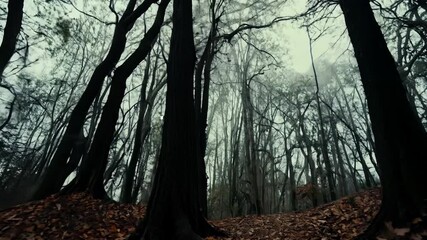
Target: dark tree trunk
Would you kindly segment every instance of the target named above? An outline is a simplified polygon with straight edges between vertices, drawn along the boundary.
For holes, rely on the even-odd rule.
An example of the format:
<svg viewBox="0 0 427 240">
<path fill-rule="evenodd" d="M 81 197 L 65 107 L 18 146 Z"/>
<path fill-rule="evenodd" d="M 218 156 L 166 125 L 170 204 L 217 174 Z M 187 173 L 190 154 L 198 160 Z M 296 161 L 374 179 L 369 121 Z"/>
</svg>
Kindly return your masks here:
<svg viewBox="0 0 427 240">
<path fill-rule="evenodd" d="M 407 223 L 421 215 L 427 194 L 425 171 L 427 161 L 427 152 L 425 148 L 427 144 L 427 135 L 416 113 L 412 110 L 393 58 L 389 51 L 379 26 L 376 21 L 368 0 L 341 0 L 340 5 L 343 11 L 349 35 L 352 42 L 359 67 L 362 81 L 366 96 L 375 139 L 376 153 L 383 191 L 383 200 L 380 212 L 364 237 L 371 237 L 375 234 L 385 221 L 390 221 L 396 225 Z"/>
<path fill-rule="evenodd" d="M 207 126 L 207 118 L 209 102 L 209 92 L 211 75 L 211 68 L 215 52 L 214 52 L 216 40 L 215 40 L 217 29 L 217 24 L 215 18 L 215 1 L 212 1 L 211 5 L 212 23 L 209 36 L 203 52 L 195 69 L 195 113 L 198 138 L 197 145 L 198 150 L 197 154 L 199 163 L 200 180 L 200 199 L 202 211 L 205 217 L 207 217 L 207 176 L 205 170 L 205 159 L 207 140 L 206 128 Z M 202 85 L 202 75 L 204 80 Z"/>
<path fill-rule="evenodd" d="M 347 108 L 349 116 L 349 122 L 350 126 L 349 128 L 355 144 L 356 151 L 358 155 L 358 159 L 362 166 L 362 169 L 364 173 L 366 187 L 371 188 L 374 184 L 373 178 L 372 176 L 365 160 L 364 154 L 362 153 L 361 146 L 362 139 L 357 131 L 357 127 L 355 123 L 354 118 L 347 95 L 345 94 L 344 90 L 341 85 L 341 83 L 339 83 L 340 85 L 341 91 L 343 95 L 346 108 Z M 341 103 L 339 103 L 340 107 L 344 113 L 344 109 L 341 105 Z M 363 103 L 363 99 L 359 99 L 362 101 Z"/>
<path fill-rule="evenodd" d="M 193 77 L 195 62 L 195 50 L 193 37 L 191 0 L 174 0 L 173 19 L 173 25 L 168 66 L 166 106 L 162 138 L 162 145 L 155 177 L 153 189 L 150 198 L 145 218 L 130 239 L 143 239 L 147 240 L 156 239 L 164 240 L 175 239 L 187 240 L 198 239 L 211 233 L 209 230 L 213 230 L 204 217 L 200 205 L 199 179 L 200 174 L 198 165 L 197 150 L 194 146 L 198 140 L 197 136 L 193 95 Z"/>
<path fill-rule="evenodd" d="M 290 204 L 292 212 L 297 210 L 296 185 L 295 174 L 294 167 L 292 161 L 292 150 L 288 145 L 288 138 L 289 137 L 285 136 L 284 140 L 285 152 L 286 162 L 288 170 L 290 183 L 289 187 L 290 191 Z M 286 134 L 286 126 L 284 126 L 284 133 Z M 284 191 L 286 189 L 283 189 L 283 193 Z"/>
<path fill-rule="evenodd" d="M 241 215 L 241 211 L 239 211 L 241 206 L 238 193 L 238 174 L 239 170 L 240 148 L 240 143 L 241 135 L 243 124 L 243 114 L 240 120 L 235 120 L 236 124 L 232 126 L 230 142 L 230 162 L 231 167 L 229 169 L 229 179 L 230 183 L 229 194 L 229 199 L 228 203 L 230 207 L 231 216 L 235 216 L 236 209 L 235 208 L 236 202 L 238 207 L 237 211 L 239 216 Z M 238 111 L 236 115 L 241 115 Z"/>
<path fill-rule="evenodd" d="M 62 183 L 64 183 L 68 176 L 75 170 L 79 163 L 85 151 L 85 145 L 88 140 L 88 139 L 84 137 L 83 128 L 80 132 L 79 136 L 79 140 L 74 143 L 73 149 L 68 163 L 65 167 L 63 175 L 59 176 L 58 182 L 56 182 L 57 186 L 56 186 L 59 190 L 62 186 Z"/>
<path fill-rule="evenodd" d="M 242 93 L 241 93 L 243 112 L 243 127 L 244 135 L 245 143 L 244 141 L 245 158 L 248 176 L 247 176 L 250 183 L 249 214 L 254 214 L 261 215 L 263 211 L 260 189 L 259 165 L 259 161 L 258 154 L 255 150 L 256 150 L 255 136 L 254 137 L 253 104 L 251 103 L 251 99 L 249 82 L 247 82 L 247 71 L 248 67 L 246 65 L 245 68 L 242 79 Z"/>
<path fill-rule="evenodd" d="M 138 172 L 137 173 L 136 183 L 132 184 L 134 185 L 131 195 L 131 202 L 133 203 L 137 203 L 138 199 L 139 192 L 140 192 L 144 182 L 147 170 L 147 164 L 150 153 L 149 149 L 150 149 L 152 144 L 148 140 L 150 139 L 147 139 L 147 143 L 145 144 L 144 145 L 145 152 L 143 152 L 142 157 L 137 168 Z M 148 194 L 142 196 L 141 200 L 142 202 L 147 203 L 149 198 Z M 149 191 L 148 187 L 147 186 L 147 191 L 144 191 L 144 193 Z"/>
<path fill-rule="evenodd" d="M 300 140 L 300 144 L 305 146 L 307 150 L 306 153 L 301 149 L 304 156 L 307 162 L 307 166 L 309 170 L 306 173 L 310 172 L 310 182 L 313 186 L 316 191 L 312 191 L 310 195 L 313 207 L 319 206 L 318 205 L 318 201 L 317 192 L 318 188 L 317 177 L 317 173 L 315 163 L 312 154 L 312 143 L 311 143 L 304 124 L 304 117 L 300 111 L 299 109 L 298 111 L 299 127 L 301 131 L 302 136 L 299 136 Z"/>
<path fill-rule="evenodd" d="M 23 12 L 24 0 L 8 0 L 8 12 L 7 16 L 6 23 L 4 30 L 3 40 L 0 46 L 0 82 L 1 84 L 2 75 L 12 56 L 15 52 L 16 45 L 18 40 L 18 35 L 21 29 L 23 16 Z"/>
<path fill-rule="evenodd" d="M 73 185 L 68 186 L 64 193 L 84 191 L 87 190 L 96 198 L 107 198 L 103 183 L 103 176 L 107 166 L 108 162 L 109 149 L 114 137 L 115 127 L 119 114 L 120 105 L 125 94 L 126 85 L 126 81 L 136 67 L 143 61 L 150 51 L 155 41 L 163 23 L 167 6 L 170 0 L 163 0 L 160 4 L 157 13 L 156 18 L 152 26 L 141 41 L 138 47 L 121 66 L 117 68 L 113 77 L 109 95 L 104 107 L 100 121 L 97 128 L 91 148 L 88 154 L 87 159 L 82 166 L 76 180 Z"/>
<path fill-rule="evenodd" d="M 336 200 L 335 183 L 332 171 L 331 161 L 328 152 L 328 140 L 326 136 L 325 129 L 325 125 L 323 117 L 322 110 L 320 102 L 320 91 L 318 79 L 317 72 L 315 65 L 313 54 L 313 49 L 312 44 L 313 40 L 310 35 L 309 29 L 307 27 L 307 32 L 309 40 L 309 46 L 311 63 L 315 81 L 316 87 L 316 102 L 317 112 L 319 117 L 320 147 L 324 163 L 325 163 L 326 176 L 328 181 L 328 185 L 330 196 L 332 201 Z M 321 166 L 319 163 L 319 169 Z"/>
<path fill-rule="evenodd" d="M 137 18 L 143 14 L 151 5 L 155 1 L 151 0 L 146 0 L 134 10 L 136 0 L 130 0 L 125 11 L 120 20 L 116 25 L 110 49 L 104 60 L 96 67 L 86 88 L 71 114 L 67 128 L 57 149 L 33 197 L 34 200 L 41 199 L 51 194 L 57 193 L 60 189 L 55 187 L 62 184 L 51 185 L 52 182 L 56 182 L 66 173 L 63 173 L 74 144 L 78 139 L 79 133 L 85 122 L 87 114 L 91 105 L 102 89 L 105 77 L 109 75 L 119 60 L 125 48 L 126 42 L 126 34 L 133 26 Z"/>
<path fill-rule="evenodd" d="M 134 180 L 136 169 L 137 164 L 141 156 L 142 147 L 147 135 L 148 135 L 148 129 L 143 129 L 144 122 L 145 118 L 145 114 L 147 109 L 146 89 L 148 84 L 150 67 L 150 54 L 146 63 L 143 80 L 142 82 L 140 94 L 140 100 L 138 117 L 133 150 L 127 169 L 124 176 L 123 189 L 121 196 L 121 201 L 126 203 L 130 203 L 132 198 L 132 192 Z M 147 134 L 144 134 L 145 131 Z"/>
<path fill-rule="evenodd" d="M 109 165 L 104 174 L 104 185 L 106 185 L 107 184 L 109 180 L 113 179 L 113 174 L 117 169 L 122 161 L 125 155 L 125 152 L 129 149 L 125 148 L 129 140 L 128 138 L 127 140 L 125 140 L 121 147 L 112 154 L 111 161 L 110 165 Z"/>
<path fill-rule="evenodd" d="M 138 178 L 136 186 L 134 180 L 136 170 L 136 166 L 138 162 L 141 158 L 143 148 L 151 130 L 151 122 L 153 110 L 154 102 L 158 93 L 165 85 L 166 81 L 163 79 L 154 86 L 155 78 L 156 80 L 155 74 L 153 74 L 152 82 L 150 87 L 149 94 L 144 105 L 145 110 L 141 120 L 142 120 L 142 124 L 140 128 L 135 131 L 137 136 L 134 137 L 140 140 L 136 141 L 135 140 L 134 149 L 135 152 L 135 148 L 139 147 L 139 155 L 135 156 L 133 152 L 128 169 L 134 169 L 126 172 L 124 185 L 126 183 L 126 191 L 130 190 L 130 193 L 125 193 L 124 192 L 122 201 L 127 202 L 135 202 L 141 185 L 144 179 L 145 173 L 139 174 L 142 179 Z M 147 157 L 145 157 L 142 163 L 139 164 L 143 166 L 139 169 L 144 172 L 147 165 Z M 157 63 L 153 70 L 156 71 L 157 67 Z M 125 195 L 129 194 L 129 196 Z M 140 131 L 140 133 L 137 132 Z"/>
<path fill-rule="evenodd" d="M 331 112 L 330 117 L 331 119 L 330 123 L 332 132 L 333 142 L 333 148 L 336 154 L 338 162 L 339 175 L 337 176 L 340 184 L 341 194 L 341 196 L 345 196 L 348 195 L 348 191 L 346 177 L 346 173 L 344 168 L 345 164 L 344 165 L 343 157 L 340 151 L 339 140 L 337 126 L 335 118 L 333 117 Z"/>
<path fill-rule="evenodd" d="M 13 110 L 15 103 L 16 99 L 16 95 L 14 90 L 12 87 L 5 84 L 2 84 L 3 80 L 3 73 L 15 51 L 18 39 L 18 35 L 21 29 L 22 24 L 23 14 L 24 0 L 8 0 L 8 12 L 6 22 L 4 29 L 2 42 L 0 46 L 0 87 L 4 88 L 14 95 L 12 102 L 10 104 L 8 114 L 5 121 L 0 125 L 0 131 L 8 124 L 12 117 Z"/>
</svg>

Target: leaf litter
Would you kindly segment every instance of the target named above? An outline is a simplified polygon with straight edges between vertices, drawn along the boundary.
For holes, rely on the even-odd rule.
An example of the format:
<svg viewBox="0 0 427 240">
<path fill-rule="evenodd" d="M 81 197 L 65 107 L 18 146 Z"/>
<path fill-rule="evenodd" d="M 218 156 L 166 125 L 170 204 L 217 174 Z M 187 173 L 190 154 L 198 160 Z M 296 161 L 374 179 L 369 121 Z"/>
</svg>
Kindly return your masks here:
<svg viewBox="0 0 427 240">
<path fill-rule="evenodd" d="M 13 239 L 124 239 L 135 229 L 138 219 L 142 218 L 145 212 L 145 207 L 141 205 L 124 204 L 97 200 L 84 193 L 63 196 L 51 196 L 43 200 L 16 206 L 0 212 L 0 240 Z M 277 240 L 281 239 L 298 240 L 304 239 L 315 240 L 352 239 L 364 231 L 378 211 L 381 200 L 380 189 L 376 188 L 364 191 L 309 210 L 295 212 L 257 216 L 253 215 L 212 221 L 211 223 L 228 234 L 225 238 L 208 237 L 207 240 L 216 240 L 220 239 L 235 240 L 264 239 Z"/>
</svg>

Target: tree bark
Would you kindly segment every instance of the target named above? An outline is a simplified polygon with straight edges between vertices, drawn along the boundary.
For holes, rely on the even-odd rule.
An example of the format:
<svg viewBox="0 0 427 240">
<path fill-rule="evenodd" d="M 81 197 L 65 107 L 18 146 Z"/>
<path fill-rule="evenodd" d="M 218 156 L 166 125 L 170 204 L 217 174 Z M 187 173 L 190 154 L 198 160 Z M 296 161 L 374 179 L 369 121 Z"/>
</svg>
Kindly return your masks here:
<svg viewBox="0 0 427 240">
<path fill-rule="evenodd" d="M 140 93 L 140 98 L 138 118 L 137 123 L 137 127 L 135 131 L 135 136 L 134 145 L 131 157 L 129 161 L 129 164 L 125 173 L 124 178 L 123 186 L 123 190 L 121 194 L 121 201 L 125 203 L 130 203 L 132 198 L 132 192 L 135 173 L 137 164 L 141 156 L 141 152 L 146 138 L 148 134 L 148 128 L 144 129 L 143 127 L 146 116 L 145 115 L 148 105 L 146 97 L 146 92 L 149 78 L 150 64 L 150 54 L 148 57 L 149 61 L 147 61 L 144 73 L 144 77 L 142 83 Z M 153 82 L 156 79 L 152 79 Z"/>
<path fill-rule="evenodd" d="M 22 24 L 23 14 L 24 0 L 8 0 L 8 12 L 7 16 L 6 23 L 4 30 L 3 40 L 0 46 L 0 84 L 2 81 L 2 76 L 6 67 L 8 64 L 12 56 L 15 52 L 16 45 L 18 40 L 18 35 L 21 29 Z"/>
<path fill-rule="evenodd" d="M 335 151 L 337 159 L 338 166 L 339 172 L 338 177 L 338 181 L 340 184 L 341 196 L 345 196 L 348 195 L 348 191 L 346 177 L 346 173 L 344 168 L 344 164 L 343 157 L 340 150 L 338 133 L 336 119 L 335 121 L 334 115 L 333 117 L 331 112 L 330 117 L 331 121 L 330 122 L 332 132 L 333 144 L 333 151 Z"/>
<path fill-rule="evenodd" d="M 375 139 L 376 153 L 383 191 L 383 202 L 379 213 L 363 237 L 374 237 L 385 221 L 391 221 L 395 226 L 408 223 L 415 218 L 421 216 L 427 195 L 425 185 L 426 179 L 425 174 L 427 154 L 425 150 L 427 143 L 427 135 L 416 113 L 412 110 L 393 58 L 389 51 L 379 26 L 376 21 L 368 0 L 341 0 L 340 3 L 358 64 L 367 101 Z"/>
<path fill-rule="evenodd" d="M 289 173 L 290 185 L 289 184 L 290 196 L 290 202 L 292 212 L 297 210 L 296 187 L 296 183 L 294 167 L 292 161 L 292 148 L 289 146 L 288 141 L 288 136 L 286 136 L 286 126 L 284 123 L 284 132 L 285 136 L 284 141 L 285 152 L 286 162 Z"/>
<path fill-rule="evenodd" d="M 348 117 L 350 125 L 351 125 L 349 128 L 354 141 L 355 146 L 358 157 L 359 162 L 361 163 L 363 172 L 364 172 L 365 182 L 366 187 L 371 188 L 374 184 L 373 178 L 368 167 L 361 149 L 361 144 L 362 140 L 357 130 L 358 129 L 355 123 L 353 113 L 354 109 L 351 108 L 350 105 L 347 95 L 346 95 L 343 87 L 342 87 L 340 81 L 339 83 L 340 87 L 348 113 L 349 117 Z M 338 100 L 338 104 L 344 113 L 344 108 Z M 363 98 L 359 100 L 363 101 Z"/>
<path fill-rule="evenodd" d="M 308 27 L 307 32 L 309 40 L 309 49 L 312 69 L 316 86 L 316 93 L 315 91 L 316 99 L 316 103 L 317 111 L 319 118 L 320 145 L 323 161 L 325 164 L 327 180 L 328 180 L 328 186 L 331 200 L 333 201 L 336 200 L 335 183 L 332 171 L 331 161 L 328 152 L 328 141 L 326 138 L 325 127 L 320 100 L 320 91 L 318 78 L 313 55 L 313 45 L 312 47 L 313 40 L 311 36 Z M 321 165 L 318 166 L 321 168 Z"/>
<path fill-rule="evenodd" d="M 122 65 L 117 68 L 112 80 L 110 92 L 104 107 L 98 127 L 95 133 L 94 139 L 89 152 L 87 159 L 82 166 L 74 185 L 68 187 L 64 193 L 88 190 L 95 198 L 108 198 L 104 189 L 103 180 L 103 176 L 107 166 L 110 146 L 114 136 L 115 128 L 119 114 L 120 105 L 125 94 L 126 85 L 126 81 L 136 67 L 143 61 L 150 51 L 157 37 L 163 23 L 167 6 L 170 0 L 163 0 L 159 5 L 155 21 L 144 37 L 141 41 L 138 47 L 125 61 Z"/>
<path fill-rule="evenodd" d="M 4 122 L 0 126 L 0 131 L 8 124 L 12 117 L 13 110 L 15 103 L 16 99 L 16 95 L 13 87 L 3 84 L 3 73 L 15 51 L 18 39 L 18 35 L 21 29 L 22 24 L 23 14 L 24 0 L 8 0 L 8 11 L 5 28 L 4 29 L 2 42 L 0 46 L 0 87 L 6 89 L 13 95 L 13 99 L 9 107 L 9 112 Z"/>
<path fill-rule="evenodd" d="M 207 217 L 207 175 L 202 173 L 203 169 L 205 169 L 205 160 L 207 140 L 207 135 L 206 130 L 208 122 L 207 123 L 207 118 L 209 102 L 209 92 L 211 76 L 211 68 L 215 54 L 217 25 L 215 17 L 215 9 L 216 1 L 214 0 L 210 3 L 211 21 L 211 27 L 207 41 L 203 52 L 195 69 L 195 103 L 196 123 L 198 134 L 198 141 L 196 142 L 198 150 L 198 156 L 201 175 L 200 182 L 201 182 L 200 189 L 201 194 L 200 199 L 204 215 Z M 203 76 L 203 85 L 202 82 L 202 74 Z"/>
<path fill-rule="evenodd" d="M 173 8 L 173 25 L 167 72 L 167 85 L 166 106 L 162 138 L 162 145 L 152 191 L 144 220 L 139 225 L 135 233 L 131 235 L 129 239 L 143 239 L 147 240 L 158 239 L 162 240 L 177 239 L 185 240 L 198 239 L 211 233 L 212 228 L 206 221 L 200 208 L 200 196 L 198 179 L 200 175 L 197 156 L 197 150 L 194 146 L 198 140 L 197 136 L 193 92 L 193 78 L 195 62 L 195 52 L 192 23 L 192 7 L 191 0 L 174 0 Z"/>
<path fill-rule="evenodd" d="M 303 116 L 300 109 L 298 107 L 298 116 L 299 126 L 298 126 L 301 131 L 301 135 L 299 134 L 299 130 L 297 131 L 299 140 L 301 145 L 301 146 L 305 145 L 306 149 L 306 153 L 301 147 L 301 152 L 302 152 L 307 162 L 307 168 L 310 169 L 306 171 L 306 175 L 308 175 L 308 171 L 310 174 L 309 181 L 313 186 L 315 190 L 318 190 L 317 175 L 316 167 L 315 164 L 312 153 L 312 143 L 311 143 L 305 127 L 304 122 Z M 319 206 L 318 205 L 318 196 L 317 192 L 313 191 L 310 196 L 312 203 L 313 207 Z"/>
<path fill-rule="evenodd" d="M 137 18 L 143 14 L 151 5 L 155 1 L 151 0 L 146 0 L 134 10 L 136 0 L 130 0 L 122 17 L 115 27 L 114 33 L 110 49 L 104 60 L 96 67 L 86 88 L 70 116 L 69 122 L 61 141 L 56 150 L 51 162 L 38 186 L 33 198 L 35 200 L 41 199 L 51 194 L 58 192 L 58 188 L 50 183 L 57 182 L 60 177 L 64 174 L 64 170 L 75 142 L 78 140 L 78 135 L 84 124 L 90 107 L 95 99 L 101 91 L 105 78 L 110 74 L 122 55 L 126 45 L 126 35 L 132 28 Z"/>
</svg>

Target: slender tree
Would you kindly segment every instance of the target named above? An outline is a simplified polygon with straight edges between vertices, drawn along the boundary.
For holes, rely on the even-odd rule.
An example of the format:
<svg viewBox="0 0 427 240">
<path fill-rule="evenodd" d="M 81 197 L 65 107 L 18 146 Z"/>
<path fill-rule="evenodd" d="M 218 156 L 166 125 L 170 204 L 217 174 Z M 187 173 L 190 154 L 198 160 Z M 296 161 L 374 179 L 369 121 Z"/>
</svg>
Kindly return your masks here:
<svg viewBox="0 0 427 240">
<path fill-rule="evenodd" d="M 129 0 L 128 4 L 121 18 L 117 22 L 115 28 L 111 45 L 108 53 L 101 63 L 96 67 L 86 88 L 78 102 L 74 108 L 70 116 L 68 125 L 64 133 L 62 140 L 58 146 L 49 166 L 46 171 L 32 199 L 40 199 L 59 191 L 64 182 L 58 181 L 64 173 L 64 170 L 75 142 L 79 140 L 78 135 L 85 122 L 88 111 L 93 102 L 100 92 L 102 88 L 105 79 L 113 70 L 125 49 L 127 38 L 126 34 L 132 29 L 136 21 L 141 15 L 145 13 L 154 2 L 153 0 L 146 0 L 136 7 L 136 0 Z"/>
<path fill-rule="evenodd" d="M 328 152 L 328 140 L 326 136 L 325 125 L 320 100 L 320 91 L 318 77 L 317 72 L 314 61 L 313 52 L 313 39 L 308 28 L 307 27 L 307 32 L 309 40 L 309 45 L 311 64 L 316 85 L 316 93 L 315 91 L 316 99 L 316 103 L 317 111 L 319 118 L 319 124 L 321 151 L 326 170 L 326 174 L 328 182 L 328 186 L 330 195 L 332 201 L 336 200 L 336 195 L 334 183 L 334 179 L 332 171 L 331 163 Z"/>
<path fill-rule="evenodd" d="M 157 54 L 154 61 L 154 66 L 151 66 L 150 61 L 147 61 L 140 93 L 140 100 L 137 124 L 135 132 L 135 138 L 132 152 L 127 169 L 124 176 L 122 192 L 121 193 L 121 201 L 124 202 L 130 203 L 135 201 L 138 194 L 138 188 L 133 188 L 138 185 L 138 184 L 133 181 L 136 174 L 137 165 L 141 157 L 144 145 L 150 133 L 153 110 L 153 106 L 155 103 L 156 97 L 159 92 L 164 86 L 166 82 L 165 79 L 166 72 L 164 70 L 164 73 L 160 80 L 156 80 L 157 76 L 159 55 Z M 150 77 L 150 68 L 152 68 L 152 74 L 150 86 L 148 84 Z M 150 55 L 146 57 L 149 59 Z M 147 165 L 145 163 L 141 165 Z M 138 180 L 142 181 L 143 179 Z"/>
<path fill-rule="evenodd" d="M 427 162 L 427 153 L 424 149 L 427 145 L 427 135 L 417 115 L 411 107 L 394 60 L 387 46 L 379 26 L 375 19 L 369 0 L 340 0 L 339 3 L 344 14 L 346 24 L 358 64 L 365 93 L 367 99 L 372 128 L 375 139 L 376 155 L 380 171 L 380 175 L 383 191 L 383 199 L 380 211 L 373 223 L 362 238 L 373 237 L 379 229 L 384 227 L 384 222 L 392 222 L 395 226 L 407 223 L 422 215 L 427 195 L 425 171 Z"/>
<path fill-rule="evenodd" d="M 14 96 L 9 108 L 9 112 L 4 122 L 0 126 L 1 131 L 9 122 L 12 116 L 14 106 L 16 99 L 16 95 L 13 87 L 3 83 L 3 75 L 4 71 L 15 51 L 18 40 L 18 35 L 21 30 L 23 15 L 24 0 L 8 0 L 8 11 L 6 20 L 6 24 L 4 28 L 3 34 L 3 38 L 2 42 L 0 46 L 0 87 L 5 89 L 9 91 Z"/>
<path fill-rule="evenodd" d="M 213 0 L 210 5 L 211 27 L 205 47 L 201 56 L 195 68 L 195 113 L 198 139 L 196 142 L 198 151 L 197 154 L 199 165 L 200 179 L 199 178 L 200 186 L 200 201 L 204 216 L 207 217 L 207 176 L 205 172 L 205 159 L 207 140 L 206 127 L 207 129 L 207 119 L 209 103 L 209 92 L 211 76 L 211 70 L 213 61 L 215 54 L 215 50 L 217 41 L 216 37 L 217 31 L 217 26 L 219 18 L 216 18 L 216 13 L 215 9 L 216 5 L 216 0 Z M 221 0 L 219 6 L 224 2 Z"/>
<path fill-rule="evenodd" d="M 0 46 L 0 84 L 5 69 L 9 62 L 12 56 L 15 52 L 16 45 L 18 40 L 18 35 L 21 29 L 23 16 L 23 12 L 24 0 L 8 0 L 8 12 L 7 16 L 6 23 L 3 33 L 3 38 L 2 42 Z"/>
<path fill-rule="evenodd" d="M 151 27 L 147 32 L 136 50 L 126 59 L 124 63 L 117 68 L 113 77 L 109 95 L 106 103 L 91 146 L 87 159 L 83 163 L 76 180 L 65 192 L 69 192 L 89 190 L 95 198 L 107 198 L 103 183 L 103 175 L 106 169 L 108 162 L 109 149 L 114 137 L 116 123 L 119 116 L 120 108 L 121 103 L 125 94 L 126 84 L 127 79 L 138 65 L 143 61 L 150 51 L 157 37 L 163 23 L 166 10 L 170 0 L 163 0 L 159 5 L 156 18 Z"/>
</svg>

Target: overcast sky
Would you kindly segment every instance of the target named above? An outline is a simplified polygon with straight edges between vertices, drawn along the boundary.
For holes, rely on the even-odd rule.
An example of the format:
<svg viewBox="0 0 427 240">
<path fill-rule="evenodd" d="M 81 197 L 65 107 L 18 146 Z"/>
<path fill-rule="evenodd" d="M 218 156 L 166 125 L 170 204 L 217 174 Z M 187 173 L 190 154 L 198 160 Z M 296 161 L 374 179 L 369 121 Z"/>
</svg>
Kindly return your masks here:
<svg viewBox="0 0 427 240">
<path fill-rule="evenodd" d="M 288 54 L 293 60 L 289 62 L 294 70 L 300 73 L 307 73 L 307 71 L 311 71 L 311 64 L 309 48 L 309 42 L 306 30 L 305 28 L 300 28 L 301 23 L 293 22 L 287 22 L 274 27 L 280 32 L 279 35 L 283 35 L 283 46 L 287 48 Z M 313 45 L 313 52 L 316 64 L 319 58 L 326 59 L 332 63 L 336 61 L 349 46 L 349 40 L 345 31 L 345 24 L 341 16 L 333 21 L 334 27 L 328 30 L 328 33 L 317 40 Z M 303 0 L 289 0 L 283 10 L 283 16 L 291 16 L 296 15 L 304 11 L 307 1 Z M 339 8 L 337 8 L 337 14 L 339 14 Z"/>
</svg>

